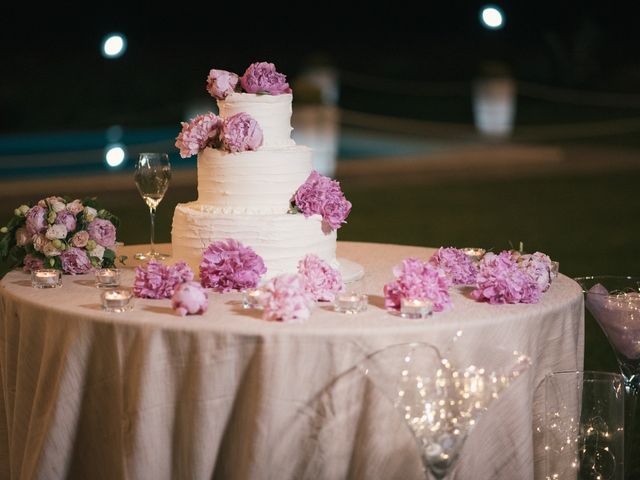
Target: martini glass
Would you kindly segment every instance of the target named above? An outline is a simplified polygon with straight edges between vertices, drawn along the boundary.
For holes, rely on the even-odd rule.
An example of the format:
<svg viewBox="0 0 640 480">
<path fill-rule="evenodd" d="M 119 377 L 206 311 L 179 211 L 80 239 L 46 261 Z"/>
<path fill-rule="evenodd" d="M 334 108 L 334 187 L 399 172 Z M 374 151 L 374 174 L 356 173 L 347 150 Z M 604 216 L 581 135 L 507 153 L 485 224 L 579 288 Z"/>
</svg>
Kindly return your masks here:
<svg viewBox="0 0 640 480">
<path fill-rule="evenodd" d="M 359 364 L 359 368 L 392 403 L 413 435 L 419 450 L 426 479 L 431 475 L 437 480 L 451 478 L 468 434 L 481 416 L 508 385 L 529 367 L 530 361 L 528 357 L 496 348 L 486 356 L 494 362 L 500 356 L 500 368 L 491 369 L 472 364 L 463 367 L 453 364 L 441 355 L 436 347 L 426 343 L 414 342 L 388 346 L 369 355 Z"/>
<path fill-rule="evenodd" d="M 623 376 L 626 394 L 625 418 L 625 442 L 629 461 L 633 462 L 626 470 L 637 475 L 639 467 L 636 459 L 637 455 L 631 454 L 638 445 L 634 445 L 638 431 L 635 425 L 637 404 L 640 393 L 640 276 L 605 275 L 576 277 L 575 279 L 581 287 L 585 296 L 586 309 L 594 318 L 605 334 L 615 355 L 620 372 Z"/>
</svg>

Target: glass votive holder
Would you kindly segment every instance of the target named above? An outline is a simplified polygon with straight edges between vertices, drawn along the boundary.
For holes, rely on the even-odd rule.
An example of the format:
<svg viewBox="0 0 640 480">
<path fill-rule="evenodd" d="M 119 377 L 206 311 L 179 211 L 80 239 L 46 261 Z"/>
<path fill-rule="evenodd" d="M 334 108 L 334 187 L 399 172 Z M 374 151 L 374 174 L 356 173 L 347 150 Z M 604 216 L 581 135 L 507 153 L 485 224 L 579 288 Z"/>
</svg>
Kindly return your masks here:
<svg viewBox="0 0 640 480">
<path fill-rule="evenodd" d="M 486 250 L 482 248 L 474 247 L 466 247 L 468 248 L 463 248 L 462 250 L 468 258 L 475 262 L 479 262 L 485 254 Z"/>
<path fill-rule="evenodd" d="M 103 310 L 110 312 L 123 312 L 131 310 L 133 307 L 133 299 L 134 299 L 132 290 L 124 288 L 116 288 L 114 289 L 106 289 L 101 292 L 101 302 Z"/>
<path fill-rule="evenodd" d="M 354 314 L 362 312 L 366 310 L 368 305 L 368 295 L 354 292 L 342 292 L 338 293 L 334 301 L 334 311 L 347 314 Z"/>
<path fill-rule="evenodd" d="M 403 298 L 401 301 L 400 317 L 404 318 L 413 319 L 426 318 L 432 314 L 433 305 L 431 301 L 422 299 L 413 299 Z"/>
<path fill-rule="evenodd" d="M 120 271 L 115 268 L 103 268 L 96 270 L 95 274 L 96 286 L 99 288 L 114 288 L 120 286 Z"/>
<path fill-rule="evenodd" d="M 263 307 L 260 300 L 264 292 L 261 288 L 249 288 L 242 291 L 242 305 L 244 309 L 262 309 Z"/>
<path fill-rule="evenodd" d="M 62 283 L 62 271 L 55 269 L 36 269 L 31 272 L 31 283 L 34 288 L 38 288 L 42 289 L 47 288 L 54 288 L 61 287 Z"/>
<path fill-rule="evenodd" d="M 557 261 L 552 261 L 551 264 L 551 274 L 552 278 L 554 278 L 558 276 L 559 272 L 559 262 Z"/>
</svg>

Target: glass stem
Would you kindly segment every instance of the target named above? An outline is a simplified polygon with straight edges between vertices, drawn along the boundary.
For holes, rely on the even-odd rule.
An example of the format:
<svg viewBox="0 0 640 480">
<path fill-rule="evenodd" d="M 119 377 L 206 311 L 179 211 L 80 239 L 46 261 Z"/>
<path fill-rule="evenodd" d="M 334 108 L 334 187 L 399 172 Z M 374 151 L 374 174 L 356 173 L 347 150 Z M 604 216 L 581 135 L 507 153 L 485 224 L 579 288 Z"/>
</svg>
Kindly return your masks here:
<svg viewBox="0 0 640 480">
<path fill-rule="evenodd" d="M 155 227 L 155 208 L 150 207 L 149 209 L 150 213 L 150 251 L 152 254 L 155 253 L 154 237 Z"/>
</svg>

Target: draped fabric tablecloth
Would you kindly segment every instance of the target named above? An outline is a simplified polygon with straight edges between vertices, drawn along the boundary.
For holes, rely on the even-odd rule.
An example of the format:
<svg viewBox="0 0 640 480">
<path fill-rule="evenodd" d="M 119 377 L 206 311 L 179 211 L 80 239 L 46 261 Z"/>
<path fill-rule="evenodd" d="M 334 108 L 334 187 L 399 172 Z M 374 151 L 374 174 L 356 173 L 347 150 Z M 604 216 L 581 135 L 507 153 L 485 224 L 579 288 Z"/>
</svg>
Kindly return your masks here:
<svg viewBox="0 0 640 480">
<path fill-rule="evenodd" d="M 384 244 L 338 242 L 338 257 L 363 265 L 366 274 L 361 281 L 371 298 L 368 311 L 355 315 L 338 314 L 327 306 L 317 306 L 306 324 L 289 324 L 262 321 L 258 311 L 242 310 L 239 293 L 211 294 L 209 308 L 204 316 L 179 317 L 173 313 L 169 300 L 136 299 L 134 310 L 120 314 L 103 312 L 92 275 L 64 276 L 62 289 L 32 289 L 27 273 L 11 271 L 0 282 L 0 478 L 15 479 L 279 479 L 424 479 L 414 439 L 393 407 L 354 366 L 368 354 L 389 344 L 421 340 L 448 349 L 450 358 L 461 365 L 472 360 L 490 365 L 488 347 L 501 346 L 530 355 L 533 365 L 503 393 L 480 419 L 465 444 L 455 479 L 528 479 L 541 477 L 541 441 L 535 430 L 544 408 L 541 383 L 547 371 L 582 369 L 584 340 L 583 298 L 578 284 L 561 274 L 536 305 L 491 305 L 473 301 L 463 287 L 452 289 L 453 309 L 424 320 L 409 320 L 388 314 L 383 308 L 382 286 L 393 278 L 391 268 L 407 257 L 428 258 L 434 249 Z M 132 285 L 135 261 L 127 264 L 123 284 Z M 130 258 L 142 245 L 123 248 Z"/>
</svg>

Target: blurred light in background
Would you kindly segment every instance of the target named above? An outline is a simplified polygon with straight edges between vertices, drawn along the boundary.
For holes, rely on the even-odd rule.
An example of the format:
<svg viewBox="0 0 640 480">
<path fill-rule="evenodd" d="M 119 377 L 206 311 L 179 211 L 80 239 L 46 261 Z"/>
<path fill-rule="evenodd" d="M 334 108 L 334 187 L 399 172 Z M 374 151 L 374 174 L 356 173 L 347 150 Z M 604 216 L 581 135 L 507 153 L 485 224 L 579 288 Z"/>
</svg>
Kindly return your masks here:
<svg viewBox="0 0 640 480">
<path fill-rule="evenodd" d="M 103 57 L 108 58 L 116 58 L 120 57 L 125 53 L 126 49 L 126 39 L 124 35 L 119 33 L 110 33 L 103 38 L 102 45 L 102 49 L 101 49 Z"/>
<path fill-rule="evenodd" d="M 480 18 L 482 25 L 486 28 L 495 30 L 504 27 L 504 15 L 501 9 L 496 6 L 492 5 L 488 5 L 481 8 Z"/>
<path fill-rule="evenodd" d="M 124 132 L 123 128 L 119 125 L 113 125 L 108 127 L 105 133 L 105 137 L 108 143 L 116 143 L 121 141 L 123 136 Z"/>
<path fill-rule="evenodd" d="M 113 144 L 107 146 L 105 150 L 105 161 L 109 167 L 114 168 L 120 166 L 124 161 L 126 157 L 126 151 L 124 146 L 117 144 Z"/>
</svg>

